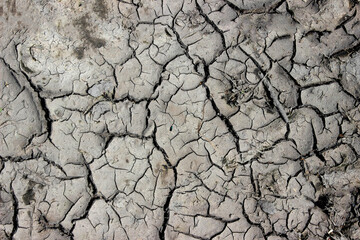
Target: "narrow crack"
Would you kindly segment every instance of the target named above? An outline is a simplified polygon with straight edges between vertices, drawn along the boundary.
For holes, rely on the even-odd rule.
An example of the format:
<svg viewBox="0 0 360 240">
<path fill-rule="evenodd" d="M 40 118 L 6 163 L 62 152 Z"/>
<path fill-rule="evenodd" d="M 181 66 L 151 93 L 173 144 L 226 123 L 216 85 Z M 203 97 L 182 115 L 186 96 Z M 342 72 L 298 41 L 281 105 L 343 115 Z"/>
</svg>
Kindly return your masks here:
<svg viewBox="0 0 360 240">
<path fill-rule="evenodd" d="M 261 65 L 257 62 L 255 58 L 254 58 L 249 54 L 242 48 L 239 45 L 240 50 L 250 59 L 252 60 L 252 61 L 259 70 L 263 76 L 262 77 L 262 81 L 264 85 L 267 89 L 270 94 L 270 97 L 278 111 L 281 117 L 285 122 L 285 123 L 289 123 L 289 119 L 288 118 L 285 110 L 281 103 L 279 102 L 278 97 L 274 88 L 270 83 L 266 72 L 262 69 Z"/>
<path fill-rule="evenodd" d="M 161 240 L 165 240 L 165 232 L 169 221 L 170 215 L 170 211 L 169 207 L 174 193 L 177 187 L 177 171 L 176 166 L 172 166 L 164 149 L 160 146 L 156 140 L 156 135 L 157 127 L 155 124 L 155 126 L 152 138 L 153 139 L 153 143 L 156 149 L 160 151 L 163 155 L 169 169 L 172 169 L 174 173 L 174 187 L 170 189 L 170 190 L 166 199 L 166 201 L 163 207 L 164 214 L 163 217 L 163 222 L 161 227 L 159 231 L 159 237 Z"/>
<path fill-rule="evenodd" d="M 203 61 L 204 66 L 204 70 L 205 74 L 202 84 L 203 88 L 204 87 L 206 91 L 207 100 L 208 98 L 213 108 L 217 114 L 217 115 L 225 124 L 228 130 L 233 137 L 234 139 L 234 143 L 236 147 L 237 152 L 240 153 L 240 146 L 239 141 L 240 139 L 233 126 L 230 121 L 226 116 L 222 114 L 220 110 L 217 106 L 214 99 L 212 98 L 209 87 L 206 84 L 207 81 L 210 76 L 209 69 L 209 65 L 208 65 Z"/>
<path fill-rule="evenodd" d="M 52 130 L 52 123 L 53 121 L 50 116 L 50 112 L 46 105 L 46 102 L 44 98 L 40 96 L 41 89 L 34 85 L 28 75 L 23 71 L 21 71 L 28 83 L 31 88 L 36 95 L 39 100 L 40 106 L 41 106 L 41 110 L 44 112 L 44 116 L 46 121 L 46 127 L 48 135 L 49 140 L 52 142 L 51 138 Z M 13 71 L 12 69 L 11 71 Z"/>
<path fill-rule="evenodd" d="M 12 230 L 10 234 L 10 239 L 14 239 L 14 237 L 19 227 L 19 222 L 18 218 L 19 212 L 19 205 L 18 200 L 14 192 L 13 185 L 12 187 L 13 182 L 13 180 L 10 184 L 10 193 L 12 197 L 12 203 L 13 203 L 12 207 L 13 213 L 12 222 L 13 226 Z"/>
<path fill-rule="evenodd" d="M 164 217 L 163 222 L 161 228 L 159 232 L 159 237 L 161 240 L 165 240 L 165 232 L 169 221 L 170 215 L 170 210 L 169 208 L 171 200 L 173 196 L 173 194 L 176 189 L 175 187 L 172 189 L 171 189 L 166 199 L 166 201 L 163 207 L 164 214 L 163 219 Z"/>
<path fill-rule="evenodd" d="M 4 117 L 0 130 L 2 149 L 9 151 L 21 140 L 25 142 L 25 155 L 0 156 L 0 173 L 4 181 L 3 194 L 8 227 L 0 233 L 9 238 L 36 238 L 58 236 L 63 238 L 134 239 L 148 237 L 163 240 L 171 238 L 215 239 L 234 238 L 334 239 L 340 237 L 355 238 L 360 209 L 359 185 L 356 176 L 359 102 L 355 81 L 360 48 L 357 0 L 350 0 L 350 5 L 337 6 L 331 1 L 314 0 L 300 5 L 287 0 L 257 1 L 225 0 L 221 2 L 201 0 L 175 2 L 163 1 L 116 1 L 117 9 L 110 19 L 110 5 L 94 0 L 96 8 L 87 13 L 83 2 L 73 5 L 74 11 L 66 15 L 77 25 L 85 25 L 79 36 L 58 36 L 59 31 L 68 34 L 66 25 L 27 30 L 20 19 L 29 17 L 12 1 L 0 8 L 9 28 L 0 62 L 10 83 L 0 80 L 1 102 L 0 117 Z M 21 199 L 22 188 L 31 181 L 35 182 L 32 208 L 41 214 L 28 214 Z M 327 199 L 338 199 L 342 192 L 347 195 L 346 204 L 327 206 Z M 47 19 L 47 6 L 30 3 L 40 9 L 39 20 Z M 91 87 L 104 94 L 98 97 L 88 96 Z M 40 120 L 36 128 L 24 128 L 27 122 Z M 16 171 L 29 171 L 26 178 L 16 178 Z M 63 4 L 54 4 L 55 12 L 64 13 Z M 340 215 L 343 223 L 339 228 L 333 223 Z M 27 216 L 38 225 L 28 227 Z M 344 38 L 338 44 L 331 34 Z M 335 20 L 329 23 L 316 20 L 323 18 Z M 110 79 L 112 84 L 108 89 L 105 81 Z M 23 30 L 11 29 L 20 24 Z M 203 133 L 211 139 L 204 142 Z M 85 13 L 80 19 L 76 11 Z M 53 192 L 63 187 L 63 193 Z M 122 140 L 119 145 L 112 140 Z M 38 199 L 44 195 L 47 200 Z"/>
</svg>

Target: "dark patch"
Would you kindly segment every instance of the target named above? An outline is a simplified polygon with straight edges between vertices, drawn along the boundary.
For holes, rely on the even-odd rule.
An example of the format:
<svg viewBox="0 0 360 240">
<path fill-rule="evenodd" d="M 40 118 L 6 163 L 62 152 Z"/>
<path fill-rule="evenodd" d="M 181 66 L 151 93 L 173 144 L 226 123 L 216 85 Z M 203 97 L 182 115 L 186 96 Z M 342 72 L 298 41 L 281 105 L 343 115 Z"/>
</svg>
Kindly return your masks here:
<svg viewBox="0 0 360 240">
<path fill-rule="evenodd" d="M 24 195 L 22 197 L 23 201 L 25 204 L 26 205 L 30 205 L 31 201 L 34 200 L 35 200 L 35 194 L 32 189 L 28 189 Z"/>
<path fill-rule="evenodd" d="M 315 204 L 317 206 L 322 209 L 325 214 L 329 215 L 329 210 L 332 206 L 333 205 L 330 200 L 330 196 L 326 194 L 322 195 L 321 195 L 318 200 Z"/>
<path fill-rule="evenodd" d="M 16 0 L 7 0 L 6 2 L 7 8 L 11 13 L 13 15 L 17 14 L 16 13 Z"/>
<path fill-rule="evenodd" d="M 316 4 L 320 7 L 321 7 L 327 4 L 328 0 L 315 0 Z"/>
<path fill-rule="evenodd" d="M 300 239 L 303 240 L 307 240 L 309 237 L 307 232 L 303 232 L 302 234 L 301 232 Z"/>
<path fill-rule="evenodd" d="M 94 11 L 100 18 L 105 19 L 106 19 L 108 12 L 107 6 L 106 5 L 104 1 L 105 0 L 95 0 L 95 2 L 93 6 L 93 9 Z"/>
<path fill-rule="evenodd" d="M 88 14 L 85 15 L 78 19 L 74 22 L 76 26 L 78 26 L 83 34 L 86 34 L 86 32 L 91 32 L 88 29 L 90 26 L 88 22 L 88 18 L 89 18 Z"/>
<path fill-rule="evenodd" d="M 3 14 L 3 6 L 0 6 L 0 16 L 4 15 Z"/>
<path fill-rule="evenodd" d="M 11 15 L 16 15 L 16 0 L 13 0 L 11 5 L 10 12 L 13 14 Z"/>
<path fill-rule="evenodd" d="M 78 47 L 74 49 L 74 53 L 77 58 L 78 59 L 82 59 L 84 56 L 84 52 L 85 48 L 83 47 Z"/>
<path fill-rule="evenodd" d="M 237 106 L 238 103 L 237 102 L 239 97 L 239 93 L 235 93 L 230 90 L 227 90 L 223 96 L 221 96 L 221 99 L 225 99 L 226 103 L 230 106 L 233 107 Z"/>
<path fill-rule="evenodd" d="M 262 79 L 261 74 L 262 74 L 259 68 L 255 68 L 253 72 L 256 76 L 257 78 Z"/>
<path fill-rule="evenodd" d="M 160 175 L 162 183 L 167 184 L 167 181 L 166 180 L 169 173 L 169 169 L 167 165 L 163 164 L 165 165 L 162 165 L 161 173 Z"/>
<path fill-rule="evenodd" d="M 88 18 L 89 18 L 88 14 L 86 14 L 79 19 L 74 22 L 74 26 L 75 24 L 79 29 L 82 36 L 83 40 L 95 48 L 100 48 L 104 46 L 105 46 L 106 42 L 105 40 L 100 38 L 94 37 L 92 36 L 94 31 L 93 30 L 88 22 Z"/>
<path fill-rule="evenodd" d="M 105 46 L 106 42 L 104 39 L 91 37 L 91 38 L 88 39 L 91 45 L 96 48 L 100 48 L 104 46 Z"/>
</svg>

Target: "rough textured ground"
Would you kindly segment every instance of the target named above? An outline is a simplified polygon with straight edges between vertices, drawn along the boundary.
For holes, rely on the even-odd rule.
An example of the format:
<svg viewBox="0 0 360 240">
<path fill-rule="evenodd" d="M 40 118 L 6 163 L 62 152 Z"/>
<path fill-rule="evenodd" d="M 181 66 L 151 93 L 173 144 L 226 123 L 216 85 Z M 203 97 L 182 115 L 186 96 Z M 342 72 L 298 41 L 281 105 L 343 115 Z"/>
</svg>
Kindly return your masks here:
<svg viewBox="0 0 360 240">
<path fill-rule="evenodd" d="M 360 5 L 355 0 L 107 0 L 2 0 L 0 7 L 0 239 L 86 239 L 91 240 L 128 239 L 360 239 L 360 52 Z"/>
</svg>

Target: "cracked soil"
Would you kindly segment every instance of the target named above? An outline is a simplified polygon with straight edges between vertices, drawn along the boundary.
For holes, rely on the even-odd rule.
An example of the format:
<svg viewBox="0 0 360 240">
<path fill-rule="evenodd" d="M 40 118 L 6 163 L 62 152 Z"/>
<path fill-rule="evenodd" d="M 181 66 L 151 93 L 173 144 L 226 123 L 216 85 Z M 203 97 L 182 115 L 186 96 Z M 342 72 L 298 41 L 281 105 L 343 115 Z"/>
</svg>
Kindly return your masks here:
<svg viewBox="0 0 360 240">
<path fill-rule="evenodd" d="M 1 0 L 0 8 L 0 239 L 39 240 L 208 239 L 241 240 L 321 239 L 332 240 L 360 239 L 360 3 L 356 0 Z"/>
</svg>

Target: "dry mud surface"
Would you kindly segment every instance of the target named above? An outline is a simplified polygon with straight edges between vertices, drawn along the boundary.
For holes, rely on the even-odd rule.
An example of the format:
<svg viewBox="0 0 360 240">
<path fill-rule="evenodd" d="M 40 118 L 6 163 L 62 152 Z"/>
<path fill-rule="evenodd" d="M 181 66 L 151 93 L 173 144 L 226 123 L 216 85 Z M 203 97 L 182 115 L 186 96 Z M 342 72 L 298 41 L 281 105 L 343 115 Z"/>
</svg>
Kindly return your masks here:
<svg viewBox="0 0 360 240">
<path fill-rule="evenodd" d="M 181 239 L 295 239 L 360 239 L 360 107 L 360 6 L 357 0 L 91 0 L 1 0 L 0 8 L 0 239 L 66 240 Z"/>
</svg>

